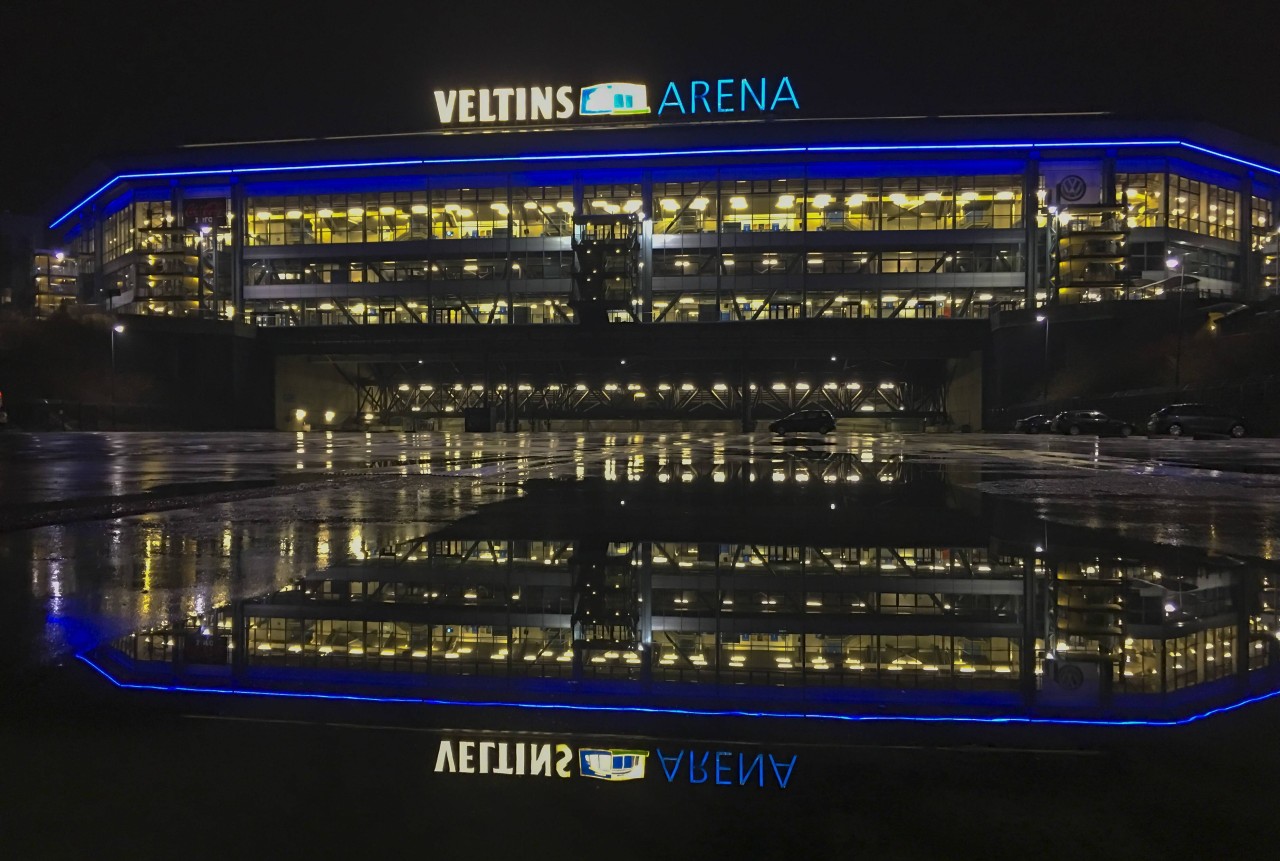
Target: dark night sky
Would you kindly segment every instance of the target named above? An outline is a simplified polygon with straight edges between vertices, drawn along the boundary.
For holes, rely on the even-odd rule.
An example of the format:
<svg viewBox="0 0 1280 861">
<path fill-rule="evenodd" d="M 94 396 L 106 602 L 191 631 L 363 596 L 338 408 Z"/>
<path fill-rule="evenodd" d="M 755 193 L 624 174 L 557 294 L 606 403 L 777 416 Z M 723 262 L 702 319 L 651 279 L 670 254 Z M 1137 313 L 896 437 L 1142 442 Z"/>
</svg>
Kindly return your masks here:
<svg viewBox="0 0 1280 861">
<path fill-rule="evenodd" d="M 467 3 L 312 2 L 126 3 L 44 0 L 4 14 L 0 37 L 4 74 L 0 105 L 9 153 L 0 170 L 0 211 L 34 212 L 75 192 L 73 177 L 112 154 L 164 150 L 181 143 L 423 130 L 433 125 L 432 87 L 507 84 L 788 74 L 794 82 L 806 117 L 1036 111 L 1109 110 L 1125 115 L 1204 120 L 1280 145 L 1280 12 L 1262 3 L 1141 4 L 1027 0 L 1020 2 L 749 2 Z"/>
</svg>

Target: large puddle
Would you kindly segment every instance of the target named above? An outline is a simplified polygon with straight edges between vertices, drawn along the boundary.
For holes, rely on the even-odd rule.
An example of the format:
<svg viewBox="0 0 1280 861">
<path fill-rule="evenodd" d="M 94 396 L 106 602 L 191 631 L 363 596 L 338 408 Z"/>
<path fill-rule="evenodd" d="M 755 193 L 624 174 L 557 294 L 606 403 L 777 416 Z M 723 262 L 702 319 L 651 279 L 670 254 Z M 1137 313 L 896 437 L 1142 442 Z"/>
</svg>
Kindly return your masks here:
<svg viewBox="0 0 1280 861">
<path fill-rule="evenodd" d="M 42 622 L 21 611 L 13 645 L 37 663 L 77 655 L 118 684 L 259 694 L 785 715 L 819 718 L 1179 722 L 1268 695 L 1277 686 L 1277 572 L 1271 562 L 1126 537 L 1123 530 L 1048 523 L 1017 498 L 982 493 L 982 462 L 913 456 L 892 440 L 833 446 L 778 446 L 686 441 L 598 444 L 571 437 L 531 450 L 478 438 L 426 452 L 350 453 L 354 477 L 321 474 L 292 494 L 257 493 L 192 507 L 15 532 L 0 539 L 9 571 L 26 566 Z M 1008 473 L 1006 463 L 985 468 L 992 478 Z"/>
</svg>

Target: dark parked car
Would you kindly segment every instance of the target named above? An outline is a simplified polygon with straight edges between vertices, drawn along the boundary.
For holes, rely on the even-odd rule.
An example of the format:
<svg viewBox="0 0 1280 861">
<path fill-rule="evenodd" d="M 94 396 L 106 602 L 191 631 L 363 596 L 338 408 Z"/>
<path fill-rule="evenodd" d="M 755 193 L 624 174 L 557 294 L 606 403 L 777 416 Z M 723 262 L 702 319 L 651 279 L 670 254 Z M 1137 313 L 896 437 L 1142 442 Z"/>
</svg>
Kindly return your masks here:
<svg viewBox="0 0 1280 861">
<path fill-rule="evenodd" d="M 1228 435 L 1237 439 L 1246 435 L 1245 424 L 1241 418 L 1205 404 L 1185 403 L 1164 406 L 1152 414 L 1147 423 L 1147 431 L 1149 435 L 1165 434 L 1176 436 L 1202 434 Z"/>
<path fill-rule="evenodd" d="M 1108 416 L 1098 411 L 1078 410 L 1059 413 L 1052 422 L 1051 430 L 1056 433 L 1075 435 L 1085 434 L 1092 435 L 1109 435 L 1130 436 L 1134 429 L 1131 424 Z"/>
<path fill-rule="evenodd" d="M 1022 433 L 1035 434 L 1049 432 L 1053 417 L 1045 414 L 1035 414 L 1024 418 L 1018 419 L 1013 426 L 1013 431 Z"/>
<path fill-rule="evenodd" d="M 830 433 L 836 428 L 836 421 L 831 412 L 825 409 L 808 409 L 792 413 L 770 424 L 769 429 L 773 434 L 784 435 L 790 432 L 816 432 L 824 434 Z"/>
</svg>

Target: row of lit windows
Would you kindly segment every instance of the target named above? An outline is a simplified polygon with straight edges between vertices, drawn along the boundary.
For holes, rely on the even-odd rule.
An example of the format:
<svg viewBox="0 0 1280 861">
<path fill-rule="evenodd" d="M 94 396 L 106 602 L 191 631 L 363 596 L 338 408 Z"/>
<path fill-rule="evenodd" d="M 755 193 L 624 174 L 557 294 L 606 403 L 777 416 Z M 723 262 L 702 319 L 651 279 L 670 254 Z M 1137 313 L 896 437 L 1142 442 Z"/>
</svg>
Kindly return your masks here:
<svg viewBox="0 0 1280 861">
<path fill-rule="evenodd" d="M 654 662 L 655 669 L 673 668 L 692 673 L 814 673 L 855 674 L 1020 675 L 1020 641 L 1006 637 L 975 638 L 949 635 L 911 635 L 759 633 L 724 635 L 657 631 L 653 650 L 617 648 L 592 650 L 584 654 L 585 662 L 627 668 Z M 537 664 L 572 663 L 574 656 L 567 629 L 519 628 L 519 635 L 483 626 L 351 621 L 318 619 L 249 618 L 249 660 L 291 663 L 290 658 L 357 658 L 389 670 L 384 661 L 499 665 L 519 674 L 537 670 Z M 1173 691 L 1231 676 L 1236 664 L 1234 629 L 1221 627 L 1164 640 L 1126 638 L 1114 670 L 1117 688 L 1131 692 Z M 1263 666 L 1267 661 L 1264 642 L 1251 643 L 1250 666 Z M 1070 660 L 1071 651 L 1059 648 L 1056 661 Z"/>
<path fill-rule="evenodd" d="M 1234 282 L 1239 280 L 1237 256 L 1209 250 L 1176 244 L 1157 243 L 1131 243 L 1128 247 L 1130 273 L 1137 275 L 1144 273 L 1159 280 L 1173 274 L 1169 264 L 1170 260 L 1176 261 L 1178 272 L 1191 276 Z"/>
<path fill-rule="evenodd" d="M 1192 179 L 1175 174 L 1155 173 L 1123 173 L 1116 176 L 1117 201 L 1125 205 L 1129 227 L 1169 227 L 1228 240 L 1238 239 L 1242 218 L 1240 208 L 1241 196 L 1239 192 L 1215 184 Z M 1273 227 L 1272 207 L 1268 200 L 1252 196 L 1251 230 L 1256 237 L 1265 234 Z"/>
<path fill-rule="evenodd" d="M 917 202 L 896 191 L 892 200 L 849 197 L 857 206 L 833 206 L 820 194 L 807 209 L 787 196 L 734 195 L 727 199 L 728 210 L 721 221 L 707 199 L 658 199 L 656 233 L 745 232 L 787 232 L 801 230 L 861 231 L 922 230 L 974 228 L 1012 229 L 1021 223 L 1013 205 L 1003 207 L 1000 200 L 967 202 L 948 198 L 931 199 L 938 192 L 926 192 Z M 334 207 L 289 208 L 284 204 L 250 210 L 248 240 L 249 245 L 283 245 L 388 242 L 431 239 L 568 236 L 572 231 L 573 203 L 563 199 L 528 218 L 513 215 L 507 204 L 491 201 L 483 211 L 450 202 L 437 211 L 424 204 Z M 1236 239 L 1237 193 L 1208 184 L 1170 177 L 1180 202 L 1168 214 L 1168 226 L 1225 239 Z M 104 234 L 106 260 L 113 260 L 137 246 L 151 252 L 180 250 L 180 238 L 158 231 L 138 238 L 127 228 L 128 216 L 120 212 L 107 219 Z M 1123 192 L 1135 196 L 1127 206 L 1129 227 L 1158 226 L 1164 216 L 1157 200 L 1160 192 L 1129 186 Z M 639 211 L 638 198 L 619 205 L 601 201 L 605 207 Z M 1256 217 L 1264 231 L 1271 220 L 1266 206 Z M 1140 175 L 1160 179 L 1162 175 Z"/>
<path fill-rule="evenodd" d="M 1022 176 L 1012 174 L 989 176 L 928 176 L 889 178 L 796 178 L 769 180 L 737 179 L 654 183 L 651 198 L 645 198 L 640 183 L 582 186 L 582 207 L 586 212 L 643 214 L 653 220 L 655 233 L 925 230 L 976 228 L 1010 229 L 1022 225 Z M 389 192 L 251 198 L 247 203 L 246 241 L 251 245 L 358 243 L 424 239 L 568 236 L 577 207 L 572 185 L 524 187 L 454 188 Z M 1170 173 L 1117 173 L 1115 191 L 1131 227 L 1170 227 L 1230 240 L 1239 237 L 1241 194 L 1235 190 Z M 176 211 L 173 202 L 137 200 L 104 219 L 104 259 L 113 260 L 137 246 L 153 251 L 172 250 Z M 232 217 L 229 199 L 192 200 L 184 217 L 225 223 Z M 1273 227 L 1271 201 L 1253 195 L 1250 226 L 1257 235 Z M 92 255 L 93 230 L 80 231 L 76 255 Z"/>
<path fill-rule="evenodd" d="M 954 178 L 897 180 L 811 181 L 806 194 L 755 190 L 770 183 L 744 181 L 741 189 L 727 183 L 728 191 L 711 197 L 701 191 L 685 197 L 665 187 L 656 188 L 649 207 L 658 233 L 729 232 L 819 230 L 921 230 L 967 228 L 1012 228 L 1020 224 L 1020 185 L 999 176 L 984 184 L 958 190 Z M 565 196 L 554 199 L 545 196 L 547 188 L 517 190 L 508 201 L 504 189 L 475 189 L 371 195 L 313 196 L 251 199 L 248 204 L 248 243 L 254 245 L 384 242 L 427 239 L 568 236 L 576 208 L 568 188 L 552 189 Z M 645 206 L 637 188 L 625 190 L 628 196 L 608 197 L 599 194 L 620 190 L 588 187 L 584 196 L 584 211 L 602 213 L 645 213 Z M 682 188 L 687 184 L 659 184 Z"/>
<path fill-rule="evenodd" d="M 654 276 L 753 275 L 795 274 L 802 271 L 809 274 L 920 274 L 1021 272 L 1026 267 L 1019 245 L 994 246 L 984 245 L 958 248 L 908 251 L 862 251 L 852 252 L 830 251 L 801 253 L 793 252 L 725 252 L 718 254 L 672 249 L 658 249 L 653 254 Z"/>
<path fill-rule="evenodd" d="M 655 233 L 695 233 L 719 230 L 723 232 L 923 230 L 978 228 L 1009 229 L 1021 224 L 1021 178 L 1014 176 L 978 177 L 942 177 L 886 178 L 791 181 L 723 180 L 719 183 L 663 183 L 655 184 L 653 213 Z"/>
<path fill-rule="evenodd" d="M 581 653 L 583 668 L 589 675 L 637 678 L 637 671 L 648 663 L 656 679 L 692 681 L 720 677 L 735 681 L 785 683 L 804 675 L 807 684 L 826 685 L 836 676 L 842 685 L 891 683 L 896 687 L 942 686 L 959 690 L 980 679 L 1016 684 L 1021 673 L 1022 643 L 1015 638 L 942 635 L 842 635 L 763 632 L 725 635 L 658 631 L 652 649 L 617 647 L 592 649 Z M 248 617 L 247 660 L 252 664 L 305 667 L 341 666 L 378 671 L 565 677 L 574 661 L 571 631 L 558 628 L 495 629 L 489 626 Z M 1114 660 L 1101 668 L 1119 692 L 1151 694 L 1175 691 L 1231 676 L 1238 662 L 1234 629 L 1221 627 L 1169 639 L 1127 638 Z M 183 640 L 163 629 L 120 638 L 114 645 L 134 660 L 174 662 Z M 229 662 L 233 651 L 225 624 L 219 626 L 219 634 L 204 644 L 201 659 Z M 1251 670 L 1267 666 L 1272 657 L 1263 637 L 1248 642 L 1246 663 Z M 1038 677 L 1051 674 L 1043 659 L 1037 657 L 1034 671 Z M 1054 663 L 1070 660 L 1070 650 L 1058 652 Z M 1043 640 L 1035 640 L 1034 651 L 1043 652 Z"/>
<path fill-rule="evenodd" d="M 1240 196 L 1238 192 L 1215 185 L 1174 175 L 1169 177 L 1169 192 L 1171 199 L 1168 226 L 1233 241 L 1238 235 L 1237 224 Z"/>
<path fill-rule="evenodd" d="M 1021 178 L 1010 175 L 987 177 L 917 177 L 890 179 L 731 180 L 656 184 L 648 209 L 658 233 L 725 231 L 859 230 L 920 230 L 983 227 L 1006 229 L 1021 225 Z M 550 186 L 519 189 L 487 188 L 250 199 L 250 244 L 293 244 L 390 241 L 405 239 L 568 235 L 575 208 L 571 186 Z M 1235 238 L 1239 194 L 1217 185 L 1161 173 L 1117 174 L 1116 196 L 1126 207 L 1130 227 L 1170 225 L 1227 239 Z M 639 184 L 584 187 L 585 210 L 612 214 L 646 212 Z M 175 219 L 167 202 L 138 202 L 136 220 L 137 227 L 170 227 Z M 1269 201 L 1254 197 L 1253 226 L 1267 230 L 1272 223 Z M 1174 205 L 1161 205 L 1166 193 Z"/>
<path fill-rule="evenodd" d="M 36 316 L 41 317 L 51 316 L 64 308 L 77 303 L 80 288 L 75 258 L 66 256 L 63 252 L 39 252 L 33 256 L 33 272 L 32 283 L 34 290 L 33 305 Z"/>
<path fill-rule="evenodd" d="M 687 588 L 652 590 L 652 613 L 663 615 L 700 616 L 719 613 L 786 612 L 792 613 L 853 615 L 872 613 L 927 615 L 947 614 L 960 618 L 994 618 L 1018 613 L 1019 604 L 1016 596 L 984 594 L 979 592 L 949 593 L 808 591 L 801 593 L 759 591 L 757 587 L 733 588 L 733 581 L 724 588 L 709 592 Z M 462 604 L 470 606 L 518 606 L 523 612 L 559 612 L 573 604 L 573 592 L 567 581 L 560 586 L 524 585 L 516 587 L 500 582 L 477 582 L 466 585 L 390 583 L 374 584 L 375 590 L 360 582 L 340 584 L 344 591 L 334 594 L 331 583 L 325 583 L 318 599 L 351 601 L 370 600 L 379 603 Z M 904 573 L 900 564 L 865 565 L 868 570 L 882 569 L 887 573 Z M 816 564 L 810 573 L 819 576 L 838 573 L 826 565 Z M 846 565 L 847 573 L 860 574 L 864 565 Z M 770 565 L 769 575 L 779 574 Z M 898 580 L 910 582 L 905 575 Z M 555 560 L 543 560 L 548 566 Z"/>
<path fill-rule="evenodd" d="M 495 258 L 442 258 L 434 260 L 407 260 L 381 262 L 307 262 L 296 260 L 263 261 L 250 264 L 246 283 L 253 285 L 291 284 L 343 284 L 358 283 L 423 282 L 431 280 L 564 279 L 571 277 L 573 261 L 571 252 L 567 251 L 533 252 Z"/>
<path fill-rule="evenodd" d="M 135 230 L 132 224 L 132 206 L 130 205 L 110 215 L 104 220 L 102 228 L 103 244 L 103 258 L 105 262 L 110 262 L 134 251 L 134 240 Z"/>
<path fill-rule="evenodd" d="M 1251 199 L 1253 220 L 1252 241 L 1252 250 L 1257 251 L 1261 249 L 1270 242 L 1274 242 L 1274 235 L 1268 235 L 1267 231 L 1271 230 L 1274 225 L 1271 201 L 1253 195 Z"/>
<path fill-rule="evenodd" d="M 993 557 L 985 547 L 903 547 L 734 544 L 646 541 L 642 542 L 611 542 L 606 547 L 606 557 L 619 557 L 645 553 L 655 566 L 692 567 L 805 565 L 816 565 L 816 572 L 838 574 L 845 568 L 878 567 L 927 571 L 931 577 L 958 575 L 968 578 L 976 573 L 989 577 L 1022 576 L 1023 559 L 1015 557 Z M 573 556 L 573 542 L 509 541 L 497 538 L 480 541 L 449 540 L 431 542 L 422 556 L 411 554 L 406 561 L 423 563 L 427 567 L 489 561 L 541 562 Z M 633 456 L 624 460 L 629 467 L 664 466 L 673 459 L 666 454 Z M 887 463 L 893 458 L 867 448 L 846 458 L 867 465 Z M 435 386 L 405 382 L 398 389 L 406 392 L 416 387 L 429 392 Z M 693 466 L 692 456 L 683 454 L 679 458 L 682 465 Z M 691 392 L 697 387 L 690 382 L 681 388 Z M 322 588 L 329 589 L 334 581 L 325 580 Z M 859 383 L 849 383 L 848 388 L 862 388 Z M 891 388 L 897 384 L 884 382 L 883 387 Z M 521 392 L 533 387 L 521 384 Z M 376 592 L 378 588 L 365 588 L 365 592 Z M 659 389 L 669 391 L 674 387 L 668 385 Z"/>
<path fill-rule="evenodd" d="M 820 318 L 906 318 L 959 317 L 988 318 L 994 310 L 1021 307 L 1021 290 L 1011 289 L 1002 291 L 972 290 L 938 292 L 934 290 L 897 292 L 848 290 L 819 298 L 796 298 L 742 295 L 657 297 L 652 304 L 652 318 L 656 322 L 694 322 Z M 249 300 L 245 310 L 246 321 L 272 326 L 416 323 L 493 324 L 572 323 L 575 316 L 566 296 L 540 299 L 465 297 L 440 294 L 418 299 L 379 297 L 272 300 Z"/>
<path fill-rule="evenodd" d="M 1023 271 L 1025 264 L 1018 246 L 981 246 L 938 250 L 866 252 L 810 252 L 804 255 L 788 252 L 742 252 L 717 255 L 662 249 L 653 254 L 653 274 L 658 277 L 710 275 L 783 275 L 803 271 L 812 274 L 896 274 L 1007 273 Z M 541 253 L 534 252 L 496 258 L 442 258 L 431 261 L 345 262 L 262 261 L 251 264 L 246 281 L 251 285 L 296 284 L 338 284 L 474 280 L 567 279 L 573 275 L 573 259 L 569 251 Z M 195 272 L 195 263 L 154 256 L 145 273 Z"/>
<path fill-rule="evenodd" d="M 783 275 L 803 272 L 810 274 L 910 274 L 1017 273 L 1026 268 L 1020 246 L 981 246 L 934 250 L 863 252 L 725 252 L 718 254 L 659 248 L 653 255 L 653 274 L 658 277 L 721 275 Z M 423 260 L 389 261 L 384 263 L 346 262 L 260 261 L 251 265 L 247 281 L 250 285 L 421 282 L 432 280 L 513 280 L 566 279 L 572 276 L 572 256 L 568 251 L 556 252 L 532 252 L 495 258 L 443 258 L 432 261 Z M 1187 273 L 1233 281 L 1236 265 L 1234 256 L 1185 248 Z M 1162 269 L 1166 261 L 1162 253 L 1151 254 L 1144 251 L 1148 244 L 1134 243 L 1121 252 L 1129 257 L 1122 270 L 1137 273 Z M 173 272 L 183 261 L 156 256 L 147 273 Z M 194 264 L 188 261 L 180 271 L 194 273 Z"/>
<path fill-rule="evenodd" d="M 730 643 L 712 633 L 657 633 L 653 650 L 617 648 L 590 652 L 589 662 L 643 665 L 646 651 L 658 666 L 683 665 L 690 668 L 761 669 L 788 671 L 805 668 L 860 671 L 874 668 L 931 671 L 949 667 L 962 672 L 1017 673 L 1019 641 L 1006 637 L 975 638 L 925 635 L 834 635 L 767 632 L 735 635 Z M 323 619 L 287 619 L 249 616 L 247 620 L 249 659 L 300 654 L 472 662 L 506 663 L 520 666 L 542 662 L 569 662 L 574 658 L 568 630 L 557 628 L 522 627 L 508 630 L 486 626 Z"/>
</svg>

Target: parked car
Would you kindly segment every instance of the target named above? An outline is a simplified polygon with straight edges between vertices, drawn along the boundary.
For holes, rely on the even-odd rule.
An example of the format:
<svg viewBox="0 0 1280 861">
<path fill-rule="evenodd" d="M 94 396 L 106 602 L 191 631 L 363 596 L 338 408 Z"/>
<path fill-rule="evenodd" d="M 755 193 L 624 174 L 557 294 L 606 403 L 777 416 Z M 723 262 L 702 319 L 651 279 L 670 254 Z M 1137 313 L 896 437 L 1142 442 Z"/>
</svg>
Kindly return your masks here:
<svg viewBox="0 0 1280 861">
<path fill-rule="evenodd" d="M 1173 436 L 1204 434 L 1219 434 L 1239 438 L 1245 436 L 1246 428 L 1243 419 L 1214 407 L 1197 403 L 1184 403 L 1164 406 L 1152 413 L 1147 422 L 1147 433 L 1151 435 L 1166 434 Z"/>
<path fill-rule="evenodd" d="M 832 413 L 825 409 L 808 409 L 792 413 L 770 424 L 769 429 L 773 434 L 784 435 L 790 432 L 816 432 L 824 434 L 832 433 L 836 426 L 836 421 Z"/>
<path fill-rule="evenodd" d="M 1085 434 L 1102 436 L 1109 435 L 1130 436 L 1134 429 L 1132 425 L 1121 420 L 1112 418 L 1101 412 L 1088 410 L 1062 411 L 1053 420 L 1051 430 L 1056 433 L 1075 435 Z"/>
<path fill-rule="evenodd" d="M 1045 414 L 1035 414 L 1017 420 L 1012 428 L 1014 432 L 1033 434 L 1049 432 L 1053 417 Z"/>
</svg>

